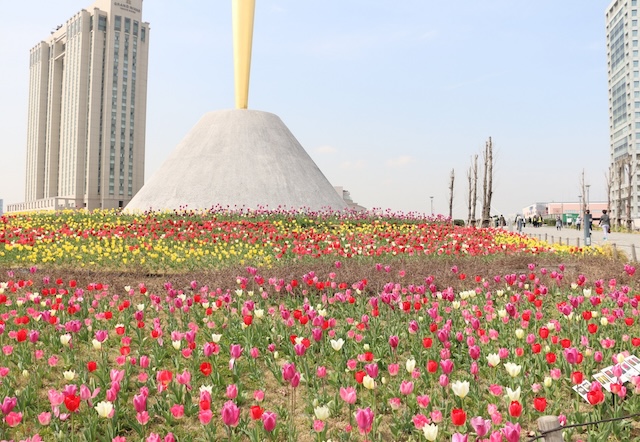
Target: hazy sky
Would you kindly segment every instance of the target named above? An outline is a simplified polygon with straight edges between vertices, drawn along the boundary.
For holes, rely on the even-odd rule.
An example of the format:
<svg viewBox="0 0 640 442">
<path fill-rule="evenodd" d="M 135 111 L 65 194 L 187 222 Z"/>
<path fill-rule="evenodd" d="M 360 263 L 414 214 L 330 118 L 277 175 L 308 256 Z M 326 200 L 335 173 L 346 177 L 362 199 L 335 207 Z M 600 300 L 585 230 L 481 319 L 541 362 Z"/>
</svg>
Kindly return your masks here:
<svg viewBox="0 0 640 442">
<path fill-rule="evenodd" d="M 468 172 L 472 155 L 480 152 L 489 136 L 493 137 L 495 158 L 493 212 L 512 214 L 533 202 L 577 201 L 582 169 L 591 185 L 590 201 L 605 200 L 605 173 L 608 168 L 608 113 L 604 14 L 610 0 L 539 0 L 527 2 L 508 0 L 257 0 L 249 107 L 278 114 L 332 183 L 349 189 L 354 200 L 367 207 L 430 213 L 430 196 L 436 213 L 448 213 L 450 170 L 455 169 L 454 217 L 467 218 Z M 206 112 L 234 107 L 230 0 L 145 0 L 142 18 L 151 24 L 146 143 L 146 178 L 150 178 L 180 141 Z M 6 204 L 24 201 L 29 50 L 80 9 L 90 7 L 92 0 L 1 1 L 3 23 L 0 29 L 0 150 L 4 166 L 0 180 L 0 196 Z"/>
</svg>

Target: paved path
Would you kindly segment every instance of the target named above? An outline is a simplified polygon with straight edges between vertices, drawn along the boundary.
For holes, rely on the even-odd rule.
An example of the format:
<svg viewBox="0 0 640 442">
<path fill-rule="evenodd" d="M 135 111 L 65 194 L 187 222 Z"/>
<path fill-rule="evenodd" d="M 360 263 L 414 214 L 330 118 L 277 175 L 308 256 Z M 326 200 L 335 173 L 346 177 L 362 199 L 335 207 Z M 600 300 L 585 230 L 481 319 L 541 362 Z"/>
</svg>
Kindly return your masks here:
<svg viewBox="0 0 640 442">
<path fill-rule="evenodd" d="M 560 231 L 553 227 L 540 227 L 536 228 L 528 226 L 523 229 L 523 233 L 533 237 L 547 241 L 551 243 L 559 243 L 584 246 L 584 230 L 579 231 L 574 228 L 563 227 Z M 591 244 L 596 245 L 615 244 L 616 247 L 627 255 L 630 260 L 632 257 L 632 246 L 634 246 L 639 257 L 640 255 L 640 233 L 631 233 L 613 232 L 608 234 L 608 239 L 604 242 L 602 229 L 597 224 L 593 226 L 591 236 Z M 515 231 L 515 226 L 510 230 Z"/>
</svg>

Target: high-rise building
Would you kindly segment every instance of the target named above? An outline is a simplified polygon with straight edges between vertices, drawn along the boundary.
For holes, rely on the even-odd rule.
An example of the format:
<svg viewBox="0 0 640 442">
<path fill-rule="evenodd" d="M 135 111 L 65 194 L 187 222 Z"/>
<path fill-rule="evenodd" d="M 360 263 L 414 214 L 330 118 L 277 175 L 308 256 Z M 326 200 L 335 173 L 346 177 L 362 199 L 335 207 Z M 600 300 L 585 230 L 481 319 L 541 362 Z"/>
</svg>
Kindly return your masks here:
<svg viewBox="0 0 640 442">
<path fill-rule="evenodd" d="M 149 38 L 149 24 L 142 21 L 142 0 L 97 0 L 89 9 L 78 12 L 30 50 L 30 70 L 25 203 L 10 205 L 9 210 L 80 208 L 123 208 L 144 184 L 146 101 Z"/>
<path fill-rule="evenodd" d="M 640 217 L 640 191 L 638 187 L 640 175 L 640 70 L 638 8 L 637 0 L 614 0 L 606 10 L 606 28 L 608 79 L 610 147 L 609 191 L 611 216 L 612 222 L 624 224 Z M 594 213 L 595 218 L 600 213 Z"/>
</svg>

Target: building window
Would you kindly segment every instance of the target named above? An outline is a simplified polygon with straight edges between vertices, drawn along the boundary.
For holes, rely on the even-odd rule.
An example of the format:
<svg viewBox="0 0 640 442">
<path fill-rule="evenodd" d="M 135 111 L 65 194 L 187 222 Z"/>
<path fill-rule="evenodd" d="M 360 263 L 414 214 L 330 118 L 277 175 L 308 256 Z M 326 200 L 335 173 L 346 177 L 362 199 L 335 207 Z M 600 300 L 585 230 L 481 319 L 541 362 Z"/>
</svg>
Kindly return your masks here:
<svg viewBox="0 0 640 442">
<path fill-rule="evenodd" d="M 106 16 L 99 16 L 98 29 L 100 31 L 106 31 L 107 21 Z"/>
<path fill-rule="evenodd" d="M 121 31 L 121 16 L 115 16 L 115 20 L 114 29 L 117 31 Z"/>
<path fill-rule="evenodd" d="M 614 72 L 619 65 L 624 61 L 625 54 L 624 41 L 624 20 L 621 18 L 613 28 L 609 36 L 610 58 L 611 71 Z"/>
<path fill-rule="evenodd" d="M 125 18 L 125 31 L 126 33 L 130 33 L 131 23 L 131 19 L 129 18 Z"/>
<path fill-rule="evenodd" d="M 141 29 L 141 41 L 144 42 L 145 42 L 146 36 L 146 29 L 147 28 L 143 27 Z"/>
</svg>

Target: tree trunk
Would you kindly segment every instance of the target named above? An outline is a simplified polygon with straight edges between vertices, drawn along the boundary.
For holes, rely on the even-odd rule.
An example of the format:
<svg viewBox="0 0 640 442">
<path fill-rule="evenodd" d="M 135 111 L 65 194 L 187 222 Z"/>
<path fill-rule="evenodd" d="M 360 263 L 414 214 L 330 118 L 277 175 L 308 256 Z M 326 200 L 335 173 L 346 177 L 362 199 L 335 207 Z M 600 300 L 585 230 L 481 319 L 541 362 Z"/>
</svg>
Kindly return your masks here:
<svg viewBox="0 0 640 442">
<path fill-rule="evenodd" d="M 492 196 L 492 178 L 493 168 L 492 145 L 492 140 L 490 136 L 485 146 L 484 161 L 485 166 L 484 170 L 483 189 L 483 199 L 482 222 L 482 227 L 489 227 L 490 223 L 491 202 Z"/>
<path fill-rule="evenodd" d="M 477 193 L 478 171 L 478 157 L 477 153 L 474 157 L 473 166 L 473 186 L 472 201 L 471 224 L 472 226 L 476 226 L 476 221 Z"/>
<path fill-rule="evenodd" d="M 453 200 L 454 180 L 455 176 L 454 169 L 451 170 L 450 180 L 450 184 L 449 188 L 450 192 L 449 205 L 449 217 L 452 223 L 453 223 L 452 209 L 453 207 Z"/>
</svg>

